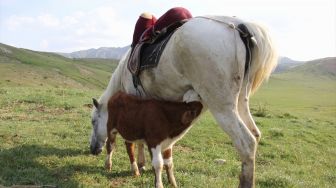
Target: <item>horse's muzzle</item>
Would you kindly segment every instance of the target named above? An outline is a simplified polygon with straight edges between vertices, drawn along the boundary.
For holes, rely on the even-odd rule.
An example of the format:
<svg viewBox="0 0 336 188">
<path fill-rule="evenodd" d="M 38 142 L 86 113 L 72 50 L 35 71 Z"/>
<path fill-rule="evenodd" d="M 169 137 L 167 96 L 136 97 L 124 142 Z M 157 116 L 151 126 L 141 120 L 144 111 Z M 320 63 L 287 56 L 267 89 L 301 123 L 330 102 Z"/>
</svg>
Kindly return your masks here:
<svg viewBox="0 0 336 188">
<path fill-rule="evenodd" d="M 94 146 L 90 146 L 90 151 L 92 155 L 98 155 L 102 152 L 102 148 Z"/>
</svg>

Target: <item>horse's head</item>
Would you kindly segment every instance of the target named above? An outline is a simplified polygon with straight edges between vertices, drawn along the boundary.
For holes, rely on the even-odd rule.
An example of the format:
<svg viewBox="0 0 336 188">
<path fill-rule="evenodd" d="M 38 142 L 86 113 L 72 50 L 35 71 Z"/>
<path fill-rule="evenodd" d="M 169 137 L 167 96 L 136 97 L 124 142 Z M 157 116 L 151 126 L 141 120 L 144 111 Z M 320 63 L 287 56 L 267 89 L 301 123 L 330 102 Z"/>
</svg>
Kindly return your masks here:
<svg viewBox="0 0 336 188">
<path fill-rule="evenodd" d="M 93 108 L 91 117 L 92 123 L 92 131 L 90 143 L 90 148 L 91 154 L 96 155 L 100 154 L 102 151 L 102 147 L 104 146 L 107 136 L 107 129 L 106 127 L 108 115 L 106 106 L 102 105 L 104 104 L 100 104 L 97 100 L 93 98 Z"/>
</svg>

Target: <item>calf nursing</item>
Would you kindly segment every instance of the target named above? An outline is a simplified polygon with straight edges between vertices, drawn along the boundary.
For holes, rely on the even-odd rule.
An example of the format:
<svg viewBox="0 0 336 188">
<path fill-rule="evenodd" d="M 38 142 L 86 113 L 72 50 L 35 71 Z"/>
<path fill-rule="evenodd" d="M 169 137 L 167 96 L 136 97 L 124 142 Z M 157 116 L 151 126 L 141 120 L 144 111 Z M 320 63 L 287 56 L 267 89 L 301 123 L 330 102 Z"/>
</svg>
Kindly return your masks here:
<svg viewBox="0 0 336 188">
<path fill-rule="evenodd" d="M 141 141 L 146 143 L 150 151 L 152 159 L 152 164 L 155 171 L 155 183 L 156 187 L 163 187 L 161 177 L 161 173 L 164 165 L 167 172 L 169 182 L 176 188 L 176 182 L 173 173 L 172 150 L 173 144 L 183 136 L 189 129 L 192 122 L 201 112 L 203 107 L 201 103 L 196 101 L 187 103 L 181 102 L 160 101 L 152 99 L 146 100 L 142 100 L 134 96 L 128 95 L 119 91 L 109 99 L 108 106 L 108 111 L 107 132 L 108 138 L 106 143 L 107 155 L 106 163 L 105 164 L 106 168 L 111 169 L 111 157 L 115 144 L 116 134 L 118 133 L 125 139 L 127 149 L 132 165 L 132 167 L 136 175 L 139 175 L 138 168 L 134 158 L 134 142 Z"/>
</svg>

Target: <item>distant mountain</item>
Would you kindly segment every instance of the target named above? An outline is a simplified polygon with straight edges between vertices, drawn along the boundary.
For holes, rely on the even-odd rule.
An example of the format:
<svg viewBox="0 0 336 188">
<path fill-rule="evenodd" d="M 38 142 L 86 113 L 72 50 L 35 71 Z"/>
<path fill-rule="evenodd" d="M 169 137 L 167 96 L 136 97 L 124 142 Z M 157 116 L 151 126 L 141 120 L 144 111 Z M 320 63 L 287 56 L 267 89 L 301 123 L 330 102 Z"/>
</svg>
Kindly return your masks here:
<svg viewBox="0 0 336 188">
<path fill-rule="evenodd" d="M 284 72 L 293 68 L 297 66 L 302 65 L 307 62 L 305 61 L 299 61 L 293 60 L 287 57 L 280 57 L 278 61 L 278 65 L 274 71 L 274 73 L 279 73 Z"/>
<path fill-rule="evenodd" d="M 321 76 L 333 78 L 335 79 L 336 77 L 336 57 L 328 57 L 326 58 L 318 59 L 306 62 L 306 63 L 295 67 L 290 70 L 292 72 L 307 74 L 315 76 Z"/>
<path fill-rule="evenodd" d="M 117 59 L 119 60 L 127 51 L 130 47 L 131 46 L 127 46 L 123 47 L 103 47 L 96 49 L 92 48 L 92 49 L 77 51 L 70 53 L 57 53 L 65 57 L 70 58 L 93 58 L 112 59 Z"/>
</svg>

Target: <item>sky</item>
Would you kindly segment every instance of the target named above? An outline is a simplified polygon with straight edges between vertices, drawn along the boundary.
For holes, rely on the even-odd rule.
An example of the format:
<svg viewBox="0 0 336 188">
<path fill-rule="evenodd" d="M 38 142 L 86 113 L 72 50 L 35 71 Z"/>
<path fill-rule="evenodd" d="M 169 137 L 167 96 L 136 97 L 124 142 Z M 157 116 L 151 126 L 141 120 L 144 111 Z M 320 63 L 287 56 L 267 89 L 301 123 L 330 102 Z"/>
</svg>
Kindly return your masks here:
<svg viewBox="0 0 336 188">
<path fill-rule="evenodd" d="M 276 43 L 280 55 L 303 61 L 326 57 L 336 57 L 336 0 L 201 0 L 101 0 L 0 0 L 0 42 L 17 47 L 40 51 L 63 52 L 70 52 L 92 48 L 107 47 L 121 47 L 130 45 L 135 23 L 139 15 L 143 12 L 150 12 L 158 18 L 170 8 L 180 6 L 187 8 L 194 16 L 213 15 L 235 16 L 250 21 L 261 23 L 268 28 Z"/>
</svg>

